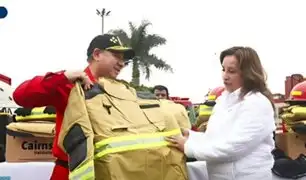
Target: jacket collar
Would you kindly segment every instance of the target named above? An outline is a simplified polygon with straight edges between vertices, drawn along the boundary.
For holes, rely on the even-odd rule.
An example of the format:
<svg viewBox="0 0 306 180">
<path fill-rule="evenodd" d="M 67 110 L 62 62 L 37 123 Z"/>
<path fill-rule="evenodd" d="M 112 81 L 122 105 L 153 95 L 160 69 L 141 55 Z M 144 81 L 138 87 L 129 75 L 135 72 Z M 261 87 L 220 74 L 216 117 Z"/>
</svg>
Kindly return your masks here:
<svg viewBox="0 0 306 180">
<path fill-rule="evenodd" d="M 88 65 L 84 71 L 88 76 L 91 81 L 93 82 L 97 82 L 97 80 L 93 75 L 89 67 Z"/>
</svg>

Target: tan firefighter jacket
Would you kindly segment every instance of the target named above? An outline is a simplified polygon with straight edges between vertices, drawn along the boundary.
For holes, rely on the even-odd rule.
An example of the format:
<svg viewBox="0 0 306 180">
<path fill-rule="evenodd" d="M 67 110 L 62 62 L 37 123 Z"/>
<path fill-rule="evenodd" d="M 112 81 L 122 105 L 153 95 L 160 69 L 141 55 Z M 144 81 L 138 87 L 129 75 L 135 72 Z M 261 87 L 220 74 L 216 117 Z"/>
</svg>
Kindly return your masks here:
<svg viewBox="0 0 306 180">
<path fill-rule="evenodd" d="M 49 122 L 13 122 L 7 125 L 7 133 L 12 136 L 25 136 L 30 137 L 28 136 L 41 137 L 54 137 L 55 131 L 55 123 Z"/>
<path fill-rule="evenodd" d="M 39 137 L 54 137 L 55 131 L 55 120 L 56 116 L 55 113 L 55 109 L 52 107 L 47 106 L 47 107 L 25 108 L 22 107 L 18 108 L 14 111 L 15 115 L 14 122 L 9 123 L 7 126 L 7 134 L 12 135 L 10 136 Z"/>
<path fill-rule="evenodd" d="M 161 106 L 164 110 L 168 111 L 174 115 L 178 123 L 181 128 L 191 129 L 191 124 L 189 119 L 188 114 L 184 106 L 182 105 L 169 100 L 160 100 L 161 102 Z"/>
<path fill-rule="evenodd" d="M 186 166 L 184 154 L 180 152 L 176 149 L 168 146 L 169 144 L 164 138 L 168 136 L 181 136 L 180 128 L 173 114 L 162 108 L 159 100 L 152 100 L 138 99 L 134 89 L 115 80 L 100 79 L 98 84 L 95 84 L 91 90 L 84 92 L 78 83 L 71 91 L 63 121 L 59 138 L 59 146 L 69 155 L 69 179 L 124 180 L 187 180 Z"/>
</svg>

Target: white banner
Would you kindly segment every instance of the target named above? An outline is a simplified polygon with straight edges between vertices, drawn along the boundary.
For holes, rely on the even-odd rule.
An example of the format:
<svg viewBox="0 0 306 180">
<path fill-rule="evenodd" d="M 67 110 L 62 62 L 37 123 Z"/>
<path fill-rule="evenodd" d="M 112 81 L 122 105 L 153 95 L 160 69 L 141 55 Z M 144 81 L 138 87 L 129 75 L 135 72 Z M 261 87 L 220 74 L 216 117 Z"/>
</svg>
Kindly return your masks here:
<svg viewBox="0 0 306 180">
<path fill-rule="evenodd" d="M 30 162 L 26 163 L 0 163 L 0 180 L 49 180 L 50 177 L 54 166 L 54 163 L 50 162 Z M 206 163 L 202 161 L 203 162 L 199 161 L 195 162 L 187 163 L 189 178 L 189 180 L 208 180 L 207 172 L 206 167 Z M 278 176 L 273 176 L 273 180 L 285 180 L 285 179 L 277 177 Z M 302 178 L 298 180 L 306 180 L 306 177 Z"/>
<path fill-rule="evenodd" d="M 9 163 L 3 162 L 5 163 L 0 163 L 0 180 L 49 180 L 54 166 L 54 162 L 35 162 L 15 163 Z"/>
</svg>

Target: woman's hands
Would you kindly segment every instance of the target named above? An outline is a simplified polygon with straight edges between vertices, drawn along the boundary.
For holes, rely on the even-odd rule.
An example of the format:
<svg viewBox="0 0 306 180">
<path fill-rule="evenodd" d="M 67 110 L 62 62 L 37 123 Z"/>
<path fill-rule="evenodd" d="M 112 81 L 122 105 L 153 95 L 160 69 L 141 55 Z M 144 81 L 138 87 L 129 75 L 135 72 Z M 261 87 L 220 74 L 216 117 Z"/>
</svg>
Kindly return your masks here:
<svg viewBox="0 0 306 180">
<path fill-rule="evenodd" d="M 187 129 L 181 129 L 182 133 L 182 136 L 174 136 L 166 137 L 166 141 L 170 142 L 170 145 L 169 146 L 175 147 L 181 151 L 182 152 L 184 152 L 184 146 L 189 137 L 189 130 Z"/>
</svg>

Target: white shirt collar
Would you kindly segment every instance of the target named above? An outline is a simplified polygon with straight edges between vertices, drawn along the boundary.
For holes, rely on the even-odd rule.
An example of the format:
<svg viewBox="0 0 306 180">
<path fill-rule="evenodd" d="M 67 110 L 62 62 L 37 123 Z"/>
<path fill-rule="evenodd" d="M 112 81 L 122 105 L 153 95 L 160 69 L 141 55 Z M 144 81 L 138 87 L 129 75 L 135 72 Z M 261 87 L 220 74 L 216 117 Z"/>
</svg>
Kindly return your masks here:
<svg viewBox="0 0 306 180">
<path fill-rule="evenodd" d="M 222 95 L 223 96 L 224 96 L 223 100 L 226 106 L 229 106 L 237 103 L 240 99 L 241 88 L 240 88 L 236 90 L 232 92 L 230 92 L 225 90 Z"/>
<path fill-rule="evenodd" d="M 234 97 L 239 97 L 241 92 L 241 88 L 238 88 L 238 89 L 232 92 L 230 92 L 225 90 L 223 94 L 224 96 L 233 98 Z"/>
</svg>

